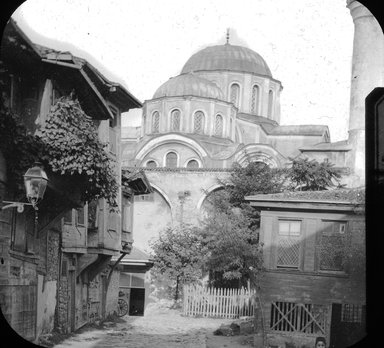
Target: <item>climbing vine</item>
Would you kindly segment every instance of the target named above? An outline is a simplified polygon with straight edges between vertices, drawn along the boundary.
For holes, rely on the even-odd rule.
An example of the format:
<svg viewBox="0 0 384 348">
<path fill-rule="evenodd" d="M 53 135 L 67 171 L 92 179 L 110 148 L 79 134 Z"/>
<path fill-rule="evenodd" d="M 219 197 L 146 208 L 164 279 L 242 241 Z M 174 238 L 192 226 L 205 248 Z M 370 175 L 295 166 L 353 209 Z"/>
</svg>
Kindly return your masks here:
<svg viewBox="0 0 384 348">
<path fill-rule="evenodd" d="M 22 186 L 22 180 L 24 172 L 37 160 L 43 163 L 47 170 L 57 174 L 66 179 L 70 179 L 71 186 L 69 190 L 80 193 L 82 201 L 89 201 L 99 198 L 105 198 L 112 208 L 117 208 L 116 200 L 118 189 L 115 173 L 115 163 L 105 150 L 106 145 L 98 139 L 98 130 L 95 123 L 82 109 L 79 101 L 68 95 L 59 99 L 52 107 L 43 126 L 36 135 L 29 134 L 18 116 L 14 114 L 2 103 L 0 127 L 0 146 L 7 163 L 8 178 L 15 183 L 14 188 L 20 190 Z"/>
<path fill-rule="evenodd" d="M 40 131 L 39 137 L 46 145 L 46 158 L 53 172 L 72 177 L 77 187 L 81 192 L 81 199 L 84 201 L 90 201 L 96 198 L 105 198 L 111 207 L 117 207 L 116 199 L 118 188 L 115 172 L 115 162 L 110 158 L 105 150 L 106 144 L 102 143 L 98 137 L 98 130 L 94 122 L 82 109 L 78 100 L 74 99 L 70 96 L 66 96 L 59 99 L 51 109 L 44 126 Z"/>
<path fill-rule="evenodd" d="M 40 139 L 29 133 L 17 114 L 12 113 L 8 107 L 2 101 L 0 108 L 0 149 L 5 159 L 7 166 L 7 180 L 9 191 L 14 193 L 15 196 L 18 196 L 24 191 L 23 176 L 28 168 L 36 161 L 41 159 L 44 149 L 44 145 Z"/>
</svg>

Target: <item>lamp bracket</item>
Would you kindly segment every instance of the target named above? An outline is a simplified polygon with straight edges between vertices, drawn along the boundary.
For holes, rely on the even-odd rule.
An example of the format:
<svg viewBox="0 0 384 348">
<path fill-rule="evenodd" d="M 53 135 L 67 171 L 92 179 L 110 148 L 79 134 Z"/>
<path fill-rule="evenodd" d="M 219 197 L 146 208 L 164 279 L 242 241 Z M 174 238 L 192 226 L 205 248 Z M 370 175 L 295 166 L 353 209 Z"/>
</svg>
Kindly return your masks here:
<svg viewBox="0 0 384 348">
<path fill-rule="evenodd" d="M 3 203 L 8 203 L 0 208 L 2 209 L 0 210 L 4 210 L 10 208 L 17 208 L 17 212 L 20 213 L 22 213 L 24 210 L 24 206 L 27 205 L 31 205 L 33 204 L 29 203 L 13 202 L 9 201 L 3 201 Z"/>
</svg>

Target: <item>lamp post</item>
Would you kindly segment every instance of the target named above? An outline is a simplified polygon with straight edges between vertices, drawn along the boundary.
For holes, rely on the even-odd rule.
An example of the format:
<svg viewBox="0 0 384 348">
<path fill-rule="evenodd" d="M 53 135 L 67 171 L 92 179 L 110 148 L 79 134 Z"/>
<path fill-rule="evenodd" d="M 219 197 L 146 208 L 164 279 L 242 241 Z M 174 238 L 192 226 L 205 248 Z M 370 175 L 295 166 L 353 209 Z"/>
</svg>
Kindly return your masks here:
<svg viewBox="0 0 384 348">
<path fill-rule="evenodd" d="M 7 204 L 3 206 L 2 205 L 1 210 L 16 207 L 18 212 L 21 213 L 24 211 L 24 205 L 32 205 L 36 212 L 38 209 L 37 205 L 43 198 L 48 182 L 48 178 L 45 172 L 42 167 L 41 163 L 36 162 L 33 167 L 28 169 L 24 176 L 24 182 L 26 191 L 26 195 L 29 203 L 5 201 L 2 202 Z"/>
</svg>

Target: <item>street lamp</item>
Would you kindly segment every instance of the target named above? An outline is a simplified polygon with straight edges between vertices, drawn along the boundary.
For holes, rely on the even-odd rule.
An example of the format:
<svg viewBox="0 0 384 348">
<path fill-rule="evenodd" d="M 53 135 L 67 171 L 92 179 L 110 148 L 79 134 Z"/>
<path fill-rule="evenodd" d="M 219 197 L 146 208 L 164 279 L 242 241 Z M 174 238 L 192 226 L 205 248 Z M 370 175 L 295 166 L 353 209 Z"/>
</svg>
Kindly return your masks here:
<svg viewBox="0 0 384 348">
<path fill-rule="evenodd" d="M 31 205 L 36 210 L 38 210 L 37 204 L 42 200 L 48 183 L 48 178 L 45 172 L 42 167 L 41 163 L 36 162 L 33 167 L 28 169 L 24 176 L 24 182 L 26 191 L 26 195 L 29 203 L 3 201 L 3 203 L 9 203 L 1 208 L 2 210 L 14 207 L 17 207 L 17 211 L 21 214 L 24 210 L 24 205 Z"/>
</svg>

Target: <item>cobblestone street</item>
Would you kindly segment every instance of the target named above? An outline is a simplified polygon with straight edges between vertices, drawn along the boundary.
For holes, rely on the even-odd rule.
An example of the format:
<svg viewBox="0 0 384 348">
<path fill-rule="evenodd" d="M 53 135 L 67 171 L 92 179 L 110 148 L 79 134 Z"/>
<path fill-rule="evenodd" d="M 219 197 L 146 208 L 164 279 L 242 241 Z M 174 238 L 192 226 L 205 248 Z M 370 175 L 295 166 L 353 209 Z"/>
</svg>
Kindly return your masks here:
<svg viewBox="0 0 384 348">
<path fill-rule="evenodd" d="M 223 324 L 230 324 L 233 320 L 225 319 L 216 319 L 183 317 L 179 310 L 175 310 L 166 308 L 149 308 L 144 317 L 125 316 L 123 319 L 125 323 L 116 323 L 106 322 L 102 328 L 90 328 L 54 346 L 54 348 L 97 348 L 110 347 L 117 348 L 121 347 L 128 348 L 150 348 L 154 347 L 159 348 L 177 347 L 194 348 L 212 348 L 227 347 L 231 348 L 244 347 L 252 347 L 252 336 L 233 336 L 229 337 L 213 335 L 213 332 Z"/>
</svg>

